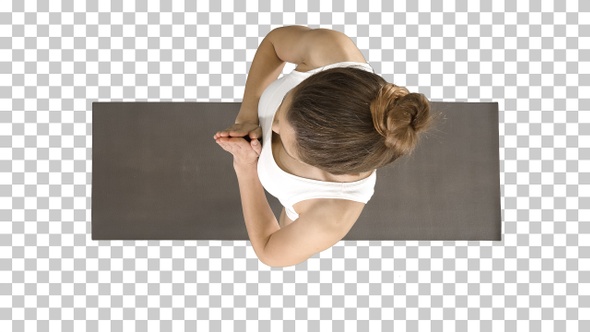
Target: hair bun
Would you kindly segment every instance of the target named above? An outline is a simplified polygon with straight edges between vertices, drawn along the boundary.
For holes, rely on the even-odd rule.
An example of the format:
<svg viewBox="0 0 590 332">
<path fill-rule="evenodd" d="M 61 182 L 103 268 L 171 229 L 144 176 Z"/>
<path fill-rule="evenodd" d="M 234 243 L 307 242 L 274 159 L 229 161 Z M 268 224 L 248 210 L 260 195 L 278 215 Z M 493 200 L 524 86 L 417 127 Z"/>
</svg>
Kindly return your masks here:
<svg viewBox="0 0 590 332">
<path fill-rule="evenodd" d="M 390 83 L 387 83 L 380 88 L 376 96 L 371 103 L 370 107 L 373 119 L 373 123 L 376 130 L 379 134 L 385 138 L 384 142 L 387 147 L 395 149 L 401 154 L 406 154 L 411 152 L 417 143 L 418 138 L 417 134 L 427 128 L 431 122 L 429 101 L 423 94 L 417 93 L 411 93 L 404 87 L 400 87 Z"/>
</svg>

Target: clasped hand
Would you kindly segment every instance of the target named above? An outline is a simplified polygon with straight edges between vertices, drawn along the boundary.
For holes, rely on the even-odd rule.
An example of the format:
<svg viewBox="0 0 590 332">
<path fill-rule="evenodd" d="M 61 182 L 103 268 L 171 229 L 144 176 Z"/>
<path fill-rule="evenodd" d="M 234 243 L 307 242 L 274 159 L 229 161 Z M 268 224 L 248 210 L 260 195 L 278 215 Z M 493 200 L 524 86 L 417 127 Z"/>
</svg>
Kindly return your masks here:
<svg viewBox="0 0 590 332">
<path fill-rule="evenodd" d="M 222 131 L 217 132 L 214 136 L 214 138 L 217 144 L 226 151 L 232 154 L 234 158 L 234 167 L 256 167 L 262 148 L 261 143 L 257 140 L 262 136 L 262 131 L 258 124 L 252 123 L 237 123 Z M 252 140 L 249 142 L 243 138 L 247 136 Z"/>
</svg>

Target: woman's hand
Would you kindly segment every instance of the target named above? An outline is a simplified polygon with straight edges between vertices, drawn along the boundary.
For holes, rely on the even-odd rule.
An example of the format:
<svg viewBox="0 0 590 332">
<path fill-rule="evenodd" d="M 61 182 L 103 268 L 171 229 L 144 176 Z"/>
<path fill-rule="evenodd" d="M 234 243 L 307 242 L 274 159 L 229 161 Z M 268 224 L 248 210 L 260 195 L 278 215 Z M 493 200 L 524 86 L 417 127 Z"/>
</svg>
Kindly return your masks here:
<svg viewBox="0 0 590 332">
<path fill-rule="evenodd" d="M 231 153 L 234 157 L 234 168 L 239 167 L 254 167 L 257 165 L 258 157 L 261 152 L 261 144 L 258 140 L 262 134 L 262 130 L 257 123 L 249 122 L 242 123 L 237 123 L 222 131 L 217 132 L 214 136 L 214 138 L 219 145 L 226 151 Z M 243 137 L 249 137 L 251 141 L 249 142 Z"/>
<path fill-rule="evenodd" d="M 234 169 L 240 169 L 255 168 L 257 165 L 258 159 L 262 149 L 261 144 L 258 139 L 254 139 L 250 142 L 248 142 L 242 137 L 237 138 L 229 137 L 217 137 L 216 141 L 224 150 L 230 153 L 234 156 Z"/>
<path fill-rule="evenodd" d="M 236 123 L 228 128 L 222 131 L 217 132 L 214 136 L 214 139 L 233 137 L 243 137 L 248 136 L 251 140 L 255 140 L 261 138 L 262 134 L 262 130 L 258 123 L 250 122 L 245 122 L 243 123 Z"/>
</svg>

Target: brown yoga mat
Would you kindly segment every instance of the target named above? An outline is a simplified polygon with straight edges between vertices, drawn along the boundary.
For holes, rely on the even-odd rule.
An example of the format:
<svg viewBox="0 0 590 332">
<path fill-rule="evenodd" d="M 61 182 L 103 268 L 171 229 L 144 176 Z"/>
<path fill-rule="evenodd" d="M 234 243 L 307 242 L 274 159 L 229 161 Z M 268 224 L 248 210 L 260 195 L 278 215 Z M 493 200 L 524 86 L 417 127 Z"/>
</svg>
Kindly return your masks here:
<svg viewBox="0 0 590 332">
<path fill-rule="evenodd" d="M 92 240 L 249 240 L 243 219 L 237 181 L 232 165 L 232 156 L 220 148 L 213 140 L 214 133 L 227 127 L 233 122 L 240 107 L 238 103 L 192 102 L 93 102 L 92 134 Z M 377 183 L 374 195 L 365 208 L 361 216 L 344 240 L 501 240 L 501 208 L 500 201 L 498 104 L 494 102 L 432 102 L 432 111 L 442 115 L 433 129 L 423 137 L 412 155 L 400 158 L 390 165 L 377 171 Z M 266 195 L 277 217 L 283 208 L 274 197 Z"/>
</svg>

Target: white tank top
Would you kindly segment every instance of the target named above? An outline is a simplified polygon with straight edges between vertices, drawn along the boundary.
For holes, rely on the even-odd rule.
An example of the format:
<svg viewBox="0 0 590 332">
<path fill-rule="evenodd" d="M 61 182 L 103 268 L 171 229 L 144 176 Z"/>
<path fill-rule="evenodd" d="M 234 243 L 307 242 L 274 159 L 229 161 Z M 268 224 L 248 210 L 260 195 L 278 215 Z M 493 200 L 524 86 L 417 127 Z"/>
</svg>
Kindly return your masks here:
<svg viewBox="0 0 590 332">
<path fill-rule="evenodd" d="M 324 198 L 335 199 L 343 199 L 367 203 L 373 195 L 376 178 L 376 170 L 367 178 L 354 182 L 329 182 L 303 178 L 284 171 L 278 166 L 272 153 L 272 124 L 277 110 L 287 92 L 313 74 L 323 70 L 335 67 L 346 67 L 353 66 L 373 72 L 372 68 L 368 63 L 346 62 L 332 64 L 305 72 L 293 71 L 270 84 L 263 93 L 259 101 L 258 111 L 259 121 L 263 134 L 263 145 L 257 168 L 260 181 L 263 186 L 269 193 L 277 198 L 285 208 L 286 213 L 290 220 L 295 220 L 299 218 L 299 214 L 294 210 L 293 205 L 304 200 Z"/>
</svg>

